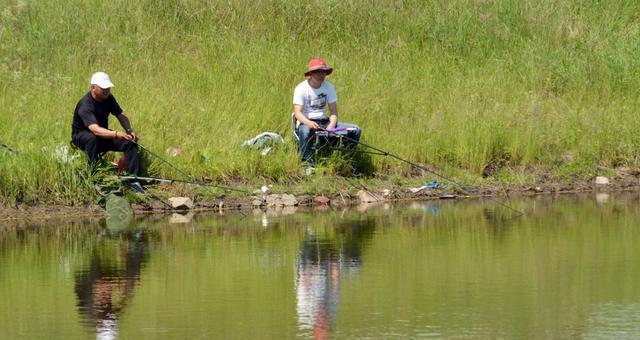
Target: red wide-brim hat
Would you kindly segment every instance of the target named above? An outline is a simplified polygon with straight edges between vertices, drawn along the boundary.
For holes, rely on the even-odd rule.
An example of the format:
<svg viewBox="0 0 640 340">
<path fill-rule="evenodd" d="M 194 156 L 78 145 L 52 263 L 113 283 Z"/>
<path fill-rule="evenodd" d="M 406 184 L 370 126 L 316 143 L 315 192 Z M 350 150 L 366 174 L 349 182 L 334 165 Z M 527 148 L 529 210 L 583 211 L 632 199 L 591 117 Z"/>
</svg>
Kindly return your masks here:
<svg viewBox="0 0 640 340">
<path fill-rule="evenodd" d="M 320 58 L 315 58 L 317 59 L 311 59 L 308 63 L 308 70 L 303 74 L 308 77 L 310 73 L 314 71 L 321 70 L 327 71 L 326 72 L 327 76 L 328 75 L 332 73 L 333 69 L 326 64 L 325 60 Z"/>
</svg>

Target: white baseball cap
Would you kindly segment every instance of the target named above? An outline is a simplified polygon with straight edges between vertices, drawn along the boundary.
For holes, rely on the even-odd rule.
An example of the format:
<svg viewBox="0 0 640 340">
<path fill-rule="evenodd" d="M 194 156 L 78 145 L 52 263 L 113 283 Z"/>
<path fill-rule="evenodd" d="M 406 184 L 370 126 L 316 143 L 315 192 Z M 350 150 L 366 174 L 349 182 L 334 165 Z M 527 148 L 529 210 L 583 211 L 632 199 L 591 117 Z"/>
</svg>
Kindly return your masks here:
<svg viewBox="0 0 640 340">
<path fill-rule="evenodd" d="M 91 80 L 91 85 L 96 85 L 103 89 L 114 87 L 114 85 L 111 81 L 108 75 L 104 72 L 97 72 L 92 75 Z"/>
</svg>

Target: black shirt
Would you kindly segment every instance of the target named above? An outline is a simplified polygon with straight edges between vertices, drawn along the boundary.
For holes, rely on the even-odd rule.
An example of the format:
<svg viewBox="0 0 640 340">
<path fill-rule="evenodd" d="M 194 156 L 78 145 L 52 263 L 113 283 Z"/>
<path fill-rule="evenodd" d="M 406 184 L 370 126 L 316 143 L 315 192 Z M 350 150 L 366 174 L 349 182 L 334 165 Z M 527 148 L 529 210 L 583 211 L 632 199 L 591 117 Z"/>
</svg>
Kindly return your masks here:
<svg viewBox="0 0 640 340">
<path fill-rule="evenodd" d="M 122 110 L 113 95 L 110 95 L 107 99 L 102 102 L 97 102 L 91 95 L 90 90 L 86 95 L 81 98 L 76 106 L 73 117 L 72 130 L 72 136 L 81 131 L 89 131 L 88 126 L 92 124 L 97 124 L 101 127 L 108 129 L 108 117 L 110 113 L 116 116 L 122 113 Z"/>
</svg>

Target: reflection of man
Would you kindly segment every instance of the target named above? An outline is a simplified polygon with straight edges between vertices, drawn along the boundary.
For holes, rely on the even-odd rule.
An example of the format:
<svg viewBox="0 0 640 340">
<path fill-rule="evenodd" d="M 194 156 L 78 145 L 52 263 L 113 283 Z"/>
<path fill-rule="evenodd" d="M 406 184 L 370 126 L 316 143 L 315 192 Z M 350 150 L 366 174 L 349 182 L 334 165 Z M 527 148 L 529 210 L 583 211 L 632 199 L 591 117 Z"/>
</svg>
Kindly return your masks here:
<svg viewBox="0 0 640 340">
<path fill-rule="evenodd" d="M 321 246 L 318 240 L 304 241 L 297 275 L 296 290 L 298 318 L 301 328 L 307 330 L 312 329 L 315 339 L 327 339 L 330 334 L 330 327 L 335 318 L 339 304 L 340 273 L 342 265 L 339 256 L 335 256 L 339 250 L 333 248 Z M 317 250 L 316 254 L 312 253 Z"/>
<path fill-rule="evenodd" d="M 146 259 L 145 244 L 142 238 L 142 234 L 138 233 L 129 237 L 132 239 L 123 244 L 118 242 L 118 255 L 113 258 L 108 258 L 102 254 L 110 252 L 95 251 L 89 269 L 76 274 L 76 280 L 75 290 L 78 300 L 79 310 L 86 320 L 95 331 L 98 339 L 117 339 L 117 321 L 124 308 L 132 298 L 135 287 L 139 281 L 141 268 Z"/>
<path fill-rule="evenodd" d="M 361 265 L 361 259 L 362 247 L 366 240 L 372 235 L 374 226 L 371 222 L 361 224 L 350 224 L 344 227 L 337 227 L 337 239 L 323 239 L 310 235 L 302 244 L 296 280 L 296 290 L 298 321 L 300 329 L 306 331 L 312 330 L 315 339 L 328 339 L 331 332 L 331 326 L 337 315 L 340 297 L 339 293 L 341 274 L 343 270 L 353 271 L 358 270 Z"/>
</svg>

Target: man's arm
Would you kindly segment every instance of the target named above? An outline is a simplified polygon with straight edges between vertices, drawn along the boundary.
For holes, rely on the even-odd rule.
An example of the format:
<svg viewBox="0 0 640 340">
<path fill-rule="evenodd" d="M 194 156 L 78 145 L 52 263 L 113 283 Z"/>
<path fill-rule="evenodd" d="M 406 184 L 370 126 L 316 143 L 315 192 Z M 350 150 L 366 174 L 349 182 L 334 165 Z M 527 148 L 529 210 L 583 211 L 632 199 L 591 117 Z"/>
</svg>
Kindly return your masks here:
<svg viewBox="0 0 640 340">
<path fill-rule="evenodd" d="M 312 130 L 316 130 L 320 129 L 320 125 L 313 121 L 306 118 L 302 113 L 302 105 L 294 104 L 293 106 L 295 118 L 303 124 L 307 126 Z"/>
<path fill-rule="evenodd" d="M 335 128 L 337 126 L 338 118 L 338 113 L 337 104 L 338 103 L 334 102 L 328 104 L 330 111 L 329 121 L 330 121 L 327 127 L 328 130 L 331 129 Z"/>
<path fill-rule="evenodd" d="M 128 140 L 132 140 L 137 141 L 137 136 L 135 132 L 133 130 L 131 126 L 130 122 L 128 118 L 124 113 L 120 113 L 119 115 L 116 115 L 116 117 L 120 123 L 120 124 L 126 132 L 126 136 L 131 138 L 125 138 Z"/>
<path fill-rule="evenodd" d="M 100 138 L 107 139 L 114 138 L 123 139 L 123 140 L 128 138 L 126 137 L 132 138 L 131 137 L 119 132 L 107 129 L 101 127 L 97 124 L 92 124 L 86 127 L 94 134 Z"/>
</svg>

